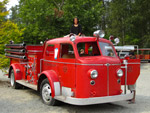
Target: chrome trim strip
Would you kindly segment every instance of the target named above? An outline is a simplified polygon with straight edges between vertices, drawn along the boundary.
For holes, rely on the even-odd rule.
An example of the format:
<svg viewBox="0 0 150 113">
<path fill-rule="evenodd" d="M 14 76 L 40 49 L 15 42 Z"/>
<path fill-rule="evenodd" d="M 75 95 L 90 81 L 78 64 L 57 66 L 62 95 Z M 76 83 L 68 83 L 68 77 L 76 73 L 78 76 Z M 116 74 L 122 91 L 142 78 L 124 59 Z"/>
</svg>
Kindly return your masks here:
<svg viewBox="0 0 150 113">
<path fill-rule="evenodd" d="M 118 65 L 122 65 L 120 64 L 109 64 L 113 66 Z"/>
<path fill-rule="evenodd" d="M 19 63 L 22 64 L 30 64 L 28 63 L 32 64 L 32 62 L 23 62 L 25 63 L 21 62 Z"/>
<path fill-rule="evenodd" d="M 129 64 L 142 64 L 140 63 L 126 63 Z M 123 63 L 122 62 L 122 64 L 123 64 Z"/>
<path fill-rule="evenodd" d="M 42 51 L 38 50 L 40 51 L 36 50 L 27 50 L 27 52 L 44 52 Z"/>
<path fill-rule="evenodd" d="M 89 66 L 89 65 L 94 66 L 103 66 L 105 64 L 84 64 L 76 63 L 76 65 L 80 65 Z"/>
<path fill-rule="evenodd" d="M 43 61 L 55 63 L 64 64 L 75 64 L 77 63 L 73 63 L 61 62 L 56 61 L 44 60 L 43 58 Z"/>
<path fill-rule="evenodd" d="M 42 71 L 42 60 L 44 59 L 40 59 L 40 74 Z"/>
<path fill-rule="evenodd" d="M 107 96 L 109 96 L 109 68 L 110 64 L 108 63 L 104 65 L 107 66 Z"/>
<path fill-rule="evenodd" d="M 127 68 L 125 66 L 121 66 L 121 68 Z"/>
<path fill-rule="evenodd" d="M 60 83 L 58 82 L 54 82 L 54 84 L 55 96 L 60 96 Z"/>
<path fill-rule="evenodd" d="M 66 96 L 64 97 L 68 96 L 69 97 L 73 96 L 73 91 L 72 93 L 71 88 L 62 86 L 62 96 Z"/>
<path fill-rule="evenodd" d="M 127 63 L 130 64 L 141 64 L 139 63 Z"/>
<path fill-rule="evenodd" d="M 102 64 L 85 64 L 75 63 L 78 65 L 89 65 L 102 66 L 106 66 L 108 65 Z M 109 64 L 109 66 L 122 65 L 120 64 Z"/>
<path fill-rule="evenodd" d="M 133 98 L 133 93 L 129 93 L 131 94 L 124 94 L 112 96 L 99 97 L 87 98 L 79 98 L 71 97 L 65 96 L 67 97 L 61 96 L 55 96 L 54 98 L 63 102 L 75 105 L 90 105 L 94 104 L 107 103 L 114 102 L 118 101 L 129 100 Z"/>
<path fill-rule="evenodd" d="M 129 64 L 125 64 L 125 83 L 124 90 L 124 94 L 126 94 L 127 81 L 127 65 Z"/>
<path fill-rule="evenodd" d="M 104 66 L 106 64 L 87 64 L 75 63 L 62 62 L 57 61 L 45 60 L 43 58 L 43 61 L 55 63 L 68 64 L 81 65 L 88 66 L 92 65 L 90 66 Z M 122 65 L 120 64 L 108 64 L 111 65 Z"/>
</svg>

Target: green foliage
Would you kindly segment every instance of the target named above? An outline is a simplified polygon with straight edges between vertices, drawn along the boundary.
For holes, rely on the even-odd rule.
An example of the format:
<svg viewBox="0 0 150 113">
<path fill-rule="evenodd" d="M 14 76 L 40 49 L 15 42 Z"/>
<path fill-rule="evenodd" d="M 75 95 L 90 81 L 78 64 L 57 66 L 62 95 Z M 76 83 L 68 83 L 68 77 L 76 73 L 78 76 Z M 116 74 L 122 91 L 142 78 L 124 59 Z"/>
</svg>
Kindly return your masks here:
<svg viewBox="0 0 150 113">
<path fill-rule="evenodd" d="M 24 29 L 19 30 L 18 26 L 16 26 L 18 25 L 14 23 L 8 20 L 9 21 L 3 22 L 1 23 L 0 30 L 0 54 L 4 54 L 4 50 L 5 46 L 4 48 L 5 44 L 11 43 L 8 41 L 12 40 L 16 43 L 18 43 L 23 39 L 22 34 L 23 36 L 23 31 Z"/>
<path fill-rule="evenodd" d="M 6 11 L 5 4 L 7 4 L 8 0 L 3 0 L 3 2 L 0 2 L 0 25 L 3 20 L 4 22 L 6 15 L 10 12 Z"/>
<path fill-rule="evenodd" d="M 148 7 L 150 6 L 150 2 L 147 0 L 111 0 L 113 1 L 109 3 L 107 9 L 108 16 L 106 17 L 107 21 L 107 33 L 110 34 L 115 35 L 115 36 L 120 38 L 122 46 L 123 45 L 139 45 L 140 47 L 144 47 L 148 47 L 148 44 L 145 46 L 145 42 L 146 44 L 150 37 L 150 16 L 150 11 Z"/>
<path fill-rule="evenodd" d="M 6 71 L 6 70 L 9 65 L 9 58 L 6 58 L 5 55 L 1 54 L 0 54 L 0 68 L 2 71 Z"/>
<path fill-rule="evenodd" d="M 18 23 L 19 27 L 26 28 L 24 32 L 24 37 L 25 37 L 24 41 L 28 43 L 39 43 L 42 39 L 43 41 L 47 38 L 54 38 L 63 36 L 69 33 L 73 18 L 77 16 L 80 20 L 80 23 L 83 29 L 83 33 L 88 36 L 92 34 L 94 30 L 103 28 L 106 32 L 105 38 L 109 38 L 110 35 L 114 35 L 114 36 L 119 38 L 121 42 L 120 45 L 138 45 L 141 47 L 150 47 L 149 43 L 150 33 L 150 9 L 149 11 L 150 4 L 149 0 L 113 0 L 109 1 L 103 0 L 20 0 L 19 4 L 20 5 L 12 8 L 12 13 L 11 17 L 14 22 Z"/>
<path fill-rule="evenodd" d="M 19 12 L 18 11 L 18 5 L 17 5 L 15 6 L 14 6 L 10 8 L 11 12 L 9 15 L 9 20 L 15 23 L 19 22 L 20 17 L 19 19 L 18 16 L 17 16 Z"/>
<path fill-rule="evenodd" d="M 6 3 L 7 5 L 7 0 L 2 1 L 4 2 L 0 2 L 0 69 L 3 69 L 8 66 L 9 62 L 9 59 L 5 57 L 4 53 L 5 45 L 6 44 L 8 44 L 10 40 L 12 40 L 16 43 L 19 43 L 22 39 L 23 41 L 23 37 L 22 37 L 24 29 L 22 29 L 20 30 L 18 26 L 16 26 L 18 25 L 10 21 L 5 19 L 5 18 L 8 14 L 8 11 L 4 10 L 5 8 Z"/>
<path fill-rule="evenodd" d="M 99 2 L 99 0 L 87 0 L 89 1 L 85 0 L 75 0 L 77 1 L 71 0 L 66 0 L 66 4 L 63 8 L 65 12 L 64 11 L 64 15 L 66 22 L 66 27 L 69 29 L 72 24 L 74 16 L 75 17 L 79 17 L 80 21 L 80 25 L 81 24 L 83 29 L 83 33 L 88 36 L 88 35 L 92 35 L 93 31 L 97 29 L 97 26 L 101 25 L 100 24 L 101 19 L 103 14 L 103 10 L 104 10 L 102 6 L 102 2 Z"/>
<path fill-rule="evenodd" d="M 19 8 L 18 10 L 19 14 L 18 17 L 21 20 L 17 22 L 21 24 L 19 25 L 26 28 L 24 32 L 25 42 L 30 43 L 39 43 L 42 39 L 43 41 L 47 38 L 54 38 L 63 36 L 67 34 L 69 34 L 72 23 L 73 18 L 77 16 L 80 20 L 80 23 L 83 27 L 83 33 L 87 35 L 92 35 L 94 28 L 95 27 L 100 24 L 99 21 L 101 19 L 103 7 L 102 9 L 102 3 L 97 0 L 90 0 L 86 1 L 80 0 L 73 1 L 75 0 L 20 0 Z"/>
</svg>

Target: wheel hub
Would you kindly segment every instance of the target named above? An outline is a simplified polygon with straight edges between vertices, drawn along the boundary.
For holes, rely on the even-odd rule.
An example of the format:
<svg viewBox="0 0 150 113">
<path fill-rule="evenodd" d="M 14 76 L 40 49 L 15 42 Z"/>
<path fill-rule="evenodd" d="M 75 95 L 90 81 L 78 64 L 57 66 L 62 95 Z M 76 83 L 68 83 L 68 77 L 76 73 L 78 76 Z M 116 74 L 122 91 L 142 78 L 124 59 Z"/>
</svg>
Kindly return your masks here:
<svg viewBox="0 0 150 113">
<path fill-rule="evenodd" d="M 50 101 L 51 97 L 51 88 L 49 84 L 45 84 L 42 89 L 42 96 L 45 102 L 46 100 L 46 102 Z"/>
</svg>

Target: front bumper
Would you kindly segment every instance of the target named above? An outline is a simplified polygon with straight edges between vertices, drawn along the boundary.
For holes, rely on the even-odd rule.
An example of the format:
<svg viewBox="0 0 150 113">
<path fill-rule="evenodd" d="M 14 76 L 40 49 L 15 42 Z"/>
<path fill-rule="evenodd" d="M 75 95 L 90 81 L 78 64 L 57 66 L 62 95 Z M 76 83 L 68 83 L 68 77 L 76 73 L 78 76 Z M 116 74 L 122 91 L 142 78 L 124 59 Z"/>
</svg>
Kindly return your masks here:
<svg viewBox="0 0 150 113">
<path fill-rule="evenodd" d="M 131 94 L 124 94 L 112 96 L 99 97 L 89 98 L 77 98 L 69 97 L 59 96 L 55 96 L 54 98 L 60 101 L 64 101 L 63 102 L 75 105 L 90 105 L 94 104 L 107 103 L 114 102 L 118 101 L 129 100 L 133 98 L 133 93 L 129 93 Z"/>
</svg>

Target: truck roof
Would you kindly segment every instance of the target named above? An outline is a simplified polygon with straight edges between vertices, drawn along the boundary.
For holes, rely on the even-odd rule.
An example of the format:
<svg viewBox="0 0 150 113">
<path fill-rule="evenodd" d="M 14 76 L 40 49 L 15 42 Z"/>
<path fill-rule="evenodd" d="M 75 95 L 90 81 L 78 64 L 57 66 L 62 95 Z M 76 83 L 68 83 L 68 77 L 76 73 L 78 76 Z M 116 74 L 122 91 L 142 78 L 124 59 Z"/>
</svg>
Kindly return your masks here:
<svg viewBox="0 0 150 113">
<path fill-rule="evenodd" d="M 57 44 L 60 43 L 72 43 L 72 41 L 71 41 L 69 36 L 67 37 L 65 37 L 52 39 L 46 42 L 49 43 Z M 97 37 L 85 36 L 76 36 L 76 40 L 75 41 L 76 43 L 81 42 L 88 42 L 89 41 L 90 42 L 98 40 L 97 39 Z M 106 42 L 106 43 L 110 43 L 110 41 L 106 39 L 103 38 L 99 38 L 99 41 Z"/>
</svg>

